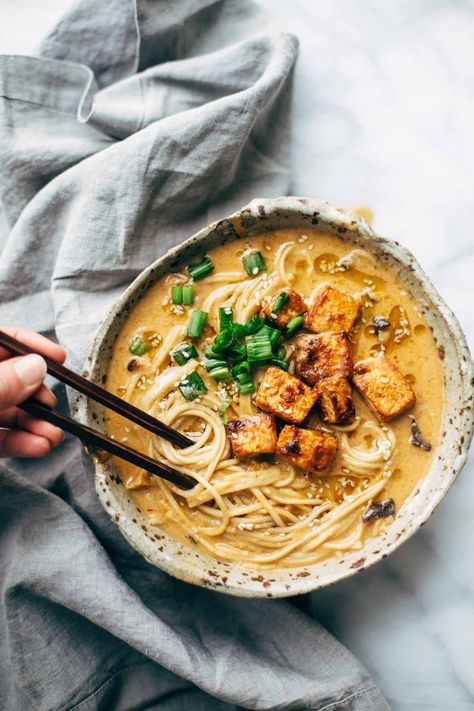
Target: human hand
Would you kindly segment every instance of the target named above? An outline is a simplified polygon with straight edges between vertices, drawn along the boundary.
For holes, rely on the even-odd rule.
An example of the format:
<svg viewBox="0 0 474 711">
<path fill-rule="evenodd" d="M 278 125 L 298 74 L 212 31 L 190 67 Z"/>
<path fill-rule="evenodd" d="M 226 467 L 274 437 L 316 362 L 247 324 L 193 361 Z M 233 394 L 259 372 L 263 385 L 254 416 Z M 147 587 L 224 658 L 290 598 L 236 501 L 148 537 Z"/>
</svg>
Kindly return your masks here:
<svg viewBox="0 0 474 711">
<path fill-rule="evenodd" d="M 62 441 L 64 435 L 60 429 L 51 424 L 36 418 L 15 406 L 33 395 L 42 403 L 52 408 L 56 403 L 56 397 L 43 383 L 46 372 L 46 363 L 40 355 L 33 354 L 14 358 L 7 350 L 0 347 L 0 457 L 16 456 L 23 457 L 40 457 L 45 455 Z M 42 354 L 58 363 L 63 363 L 66 357 L 65 349 L 36 333 L 25 329 L 4 327 L 2 330 Z"/>
</svg>

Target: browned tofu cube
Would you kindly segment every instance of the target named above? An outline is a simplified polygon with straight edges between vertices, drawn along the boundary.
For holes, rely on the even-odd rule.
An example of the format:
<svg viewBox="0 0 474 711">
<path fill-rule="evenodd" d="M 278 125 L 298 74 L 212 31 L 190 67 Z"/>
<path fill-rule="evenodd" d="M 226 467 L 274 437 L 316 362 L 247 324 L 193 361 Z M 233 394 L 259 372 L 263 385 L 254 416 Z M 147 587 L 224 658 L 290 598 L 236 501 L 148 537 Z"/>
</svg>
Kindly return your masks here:
<svg viewBox="0 0 474 711">
<path fill-rule="evenodd" d="M 319 430 L 312 430 L 299 428 L 293 425 L 285 425 L 279 435 L 276 452 L 283 457 L 307 472 L 318 472 L 327 469 L 331 463 L 337 451 L 339 441 L 335 435 Z"/>
<path fill-rule="evenodd" d="M 295 365 L 297 374 L 307 382 L 313 385 L 321 379 L 332 377 L 337 374 L 346 377 L 350 375 L 352 368 L 352 359 L 348 337 L 344 331 L 338 332 L 327 332 L 315 335 L 306 334 L 297 337 L 295 343 Z"/>
<path fill-rule="evenodd" d="M 381 419 L 388 420 L 405 412 L 415 404 L 416 398 L 409 382 L 391 362 L 385 357 L 368 358 L 356 364 L 353 371 L 352 380 L 356 386 Z"/>
<path fill-rule="evenodd" d="M 308 330 L 318 333 L 329 331 L 342 331 L 349 332 L 352 328 L 359 314 L 361 304 L 356 300 L 344 292 L 340 291 L 329 286 L 323 286 L 318 290 L 313 299 L 305 318 L 305 325 Z"/>
<path fill-rule="evenodd" d="M 318 393 L 306 385 L 302 381 L 278 367 L 270 366 L 265 372 L 263 380 L 258 390 L 255 401 L 256 405 L 262 409 L 275 415 L 288 422 L 296 424 L 301 423 L 318 400 Z"/>
<path fill-rule="evenodd" d="M 290 320 L 296 316 L 303 315 L 307 310 L 306 304 L 300 294 L 291 289 L 283 289 L 270 297 L 270 299 L 266 300 L 262 306 L 260 314 L 263 318 L 267 318 L 272 324 L 280 328 L 286 327 Z M 272 312 L 278 297 L 282 294 L 286 294 L 289 298 L 281 309 L 276 313 Z"/>
<path fill-rule="evenodd" d="M 351 386 L 347 378 L 339 375 L 336 375 L 329 378 L 325 378 L 317 383 L 316 388 L 320 396 L 319 403 L 322 419 L 325 423 L 342 425 L 350 423 L 353 419 L 355 414 L 355 410 L 352 398 L 352 393 Z"/>
<path fill-rule="evenodd" d="M 259 413 L 259 414 L 230 420 L 228 424 L 228 433 L 234 455 L 238 458 L 243 458 L 260 454 L 271 453 L 275 451 L 277 439 L 277 435 L 274 415 Z"/>
</svg>

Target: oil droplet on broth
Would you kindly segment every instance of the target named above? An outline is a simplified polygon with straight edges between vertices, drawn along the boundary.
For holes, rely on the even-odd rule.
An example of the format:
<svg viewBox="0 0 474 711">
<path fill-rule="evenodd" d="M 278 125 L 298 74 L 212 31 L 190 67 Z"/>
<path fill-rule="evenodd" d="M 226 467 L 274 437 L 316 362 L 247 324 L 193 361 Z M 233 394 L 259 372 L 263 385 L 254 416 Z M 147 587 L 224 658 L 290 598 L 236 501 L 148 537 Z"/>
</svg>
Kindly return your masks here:
<svg viewBox="0 0 474 711">
<path fill-rule="evenodd" d="M 351 281 L 356 283 L 361 289 L 372 287 L 375 293 L 383 291 L 386 285 L 386 281 L 375 274 L 358 269 L 350 263 L 344 262 L 344 258 L 349 256 L 350 252 L 344 257 L 338 257 L 337 255 L 328 253 L 317 256 L 314 261 L 314 266 L 315 270 L 323 274 L 328 274 L 332 276 L 340 274 Z"/>
<path fill-rule="evenodd" d="M 310 265 L 307 260 L 305 260 L 301 259 L 296 262 L 295 267 L 297 271 L 298 272 L 307 271 L 310 266 Z"/>
<path fill-rule="evenodd" d="M 369 207 L 365 205 L 360 205 L 353 208 L 353 212 L 366 221 L 369 225 L 373 223 L 374 215 L 373 210 Z"/>
<path fill-rule="evenodd" d="M 377 357 L 381 354 L 380 353 L 384 351 L 384 348 L 382 344 L 377 343 L 373 345 L 369 351 L 369 355 L 372 357 Z"/>
<path fill-rule="evenodd" d="M 385 344 L 387 352 L 392 351 L 396 346 L 400 346 L 410 333 L 410 326 L 406 312 L 401 306 L 397 305 L 391 309 L 388 319 L 390 324 L 389 334 Z M 406 321 L 408 325 L 402 325 L 402 321 Z"/>
</svg>

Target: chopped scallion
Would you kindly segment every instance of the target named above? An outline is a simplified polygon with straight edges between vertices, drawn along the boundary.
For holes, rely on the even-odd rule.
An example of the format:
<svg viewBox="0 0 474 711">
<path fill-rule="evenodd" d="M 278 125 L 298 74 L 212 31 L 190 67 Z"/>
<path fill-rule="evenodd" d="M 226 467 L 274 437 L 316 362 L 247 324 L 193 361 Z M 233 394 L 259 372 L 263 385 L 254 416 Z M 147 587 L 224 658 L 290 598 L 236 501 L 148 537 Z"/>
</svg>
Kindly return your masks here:
<svg viewBox="0 0 474 711">
<path fill-rule="evenodd" d="M 235 376 L 235 380 L 240 384 L 244 384 L 250 382 L 252 382 L 250 375 L 246 373 L 240 373 L 242 374 L 238 374 Z"/>
<path fill-rule="evenodd" d="M 288 370 L 289 364 L 286 362 L 282 360 L 277 358 L 274 358 L 270 360 L 271 364 L 280 368 L 286 371 Z"/>
<path fill-rule="evenodd" d="M 144 355 L 150 348 L 148 344 L 140 337 L 136 336 L 129 344 L 129 350 L 133 355 L 140 356 Z"/>
<path fill-rule="evenodd" d="M 176 305 L 181 305 L 183 302 L 183 288 L 184 287 L 175 285 L 171 287 L 171 293 L 172 303 Z"/>
<path fill-rule="evenodd" d="M 244 267 L 246 271 L 249 276 L 254 276 L 258 274 L 258 273 L 267 269 L 267 266 L 264 259 L 260 251 L 255 251 L 250 254 L 242 258 L 242 262 Z"/>
<path fill-rule="evenodd" d="M 245 360 L 241 362 L 236 364 L 232 369 L 232 374 L 236 379 L 240 375 L 246 374 L 250 378 L 251 370 L 251 364 Z"/>
<path fill-rule="evenodd" d="M 281 292 L 278 296 L 272 309 L 272 313 L 276 314 L 281 311 L 284 306 L 288 301 L 289 297 L 288 293 L 284 292 Z"/>
<path fill-rule="evenodd" d="M 289 322 L 286 327 L 285 332 L 285 337 L 289 337 L 297 330 L 303 326 L 304 322 L 304 316 L 294 316 Z"/>
<path fill-rule="evenodd" d="M 233 341 L 233 334 L 231 328 L 226 329 L 221 331 L 216 335 L 212 348 L 216 353 L 221 353 L 232 345 Z"/>
<path fill-rule="evenodd" d="M 266 331 L 258 333 L 246 337 L 247 355 L 249 363 L 260 363 L 272 358 L 272 348 L 269 335 Z"/>
<path fill-rule="evenodd" d="M 226 364 L 225 366 L 216 367 L 209 371 L 209 376 L 215 379 L 220 380 L 226 380 L 232 377 L 229 369 Z"/>
<path fill-rule="evenodd" d="M 245 344 L 236 344 L 234 343 L 228 352 L 230 357 L 234 360 L 238 362 L 247 358 L 247 349 Z"/>
<path fill-rule="evenodd" d="M 182 289 L 182 304 L 185 305 L 191 305 L 194 303 L 194 299 L 195 295 L 194 292 L 194 288 L 191 284 L 187 286 L 183 286 Z"/>
<path fill-rule="evenodd" d="M 192 343 L 182 342 L 176 346 L 170 354 L 172 358 L 177 364 L 182 366 L 192 358 L 197 358 L 198 354 L 197 350 Z"/>
<path fill-rule="evenodd" d="M 203 381 L 197 372 L 193 371 L 178 384 L 178 388 L 183 396 L 186 400 L 193 400 L 198 397 L 199 397 L 200 393 L 207 391 L 207 388 Z"/>
<path fill-rule="evenodd" d="M 219 331 L 222 331 L 226 329 L 231 328 L 233 321 L 233 311 L 232 307 L 226 306 L 219 308 Z"/>
<path fill-rule="evenodd" d="M 230 405 L 230 401 L 222 401 L 219 407 L 219 409 L 218 413 L 222 423 L 225 425 L 229 424 L 228 423 L 228 416 L 227 411 Z"/>
<path fill-rule="evenodd" d="M 219 367 L 227 367 L 227 362 L 224 360 L 222 360 L 214 358 L 206 358 L 202 361 L 204 366 L 208 371 Z"/>
<path fill-rule="evenodd" d="M 191 312 L 189 321 L 187 327 L 187 335 L 192 338 L 199 338 L 202 334 L 207 321 L 208 313 L 200 310 L 195 310 Z"/>
<path fill-rule="evenodd" d="M 243 339 L 246 334 L 244 325 L 237 323 L 232 323 L 232 330 L 233 336 L 236 341 Z"/>
<path fill-rule="evenodd" d="M 284 345 L 281 345 L 278 350 L 276 354 L 276 358 L 283 361 L 286 355 L 286 349 Z"/>
<path fill-rule="evenodd" d="M 263 333 L 267 333 L 272 347 L 272 350 L 276 348 L 279 343 L 281 337 L 281 333 L 279 330 L 266 325 L 257 332 L 259 334 Z"/>
<path fill-rule="evenodd" d="M 261 329 L 264 324 L 264 320 L 258 315 L 253 315 L 250 319 L 244 326 L 244 330 L 245 336 L 255 333 Z"/>
<path fill-rule="evenodd" d="M 203 261 L 197 264 L 188 266 L 188 271 L 193 280 L 193 281 L 197 281 L 205 277 L 211 273 L 214 269 L 214 265 L 210 258 L 206 256 Z"/>
<path fill-rule="evenodd" d="M 255 392 L 255 387 L 254 385 L 251 381 L 243 383 L 239 383 L 238 387 L 241 394 L 249 394 Z"/>
</svg>

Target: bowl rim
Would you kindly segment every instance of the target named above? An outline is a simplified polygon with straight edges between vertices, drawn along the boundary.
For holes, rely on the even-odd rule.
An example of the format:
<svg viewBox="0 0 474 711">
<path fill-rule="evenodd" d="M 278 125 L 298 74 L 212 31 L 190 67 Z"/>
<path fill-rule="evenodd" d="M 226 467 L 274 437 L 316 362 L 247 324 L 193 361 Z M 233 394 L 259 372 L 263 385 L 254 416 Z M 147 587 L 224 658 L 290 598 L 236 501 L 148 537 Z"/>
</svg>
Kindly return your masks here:
<svg viewBox="0 0 474 711">
<path fill-rule="evenodd" d="M 276 216 L 280 211 L 307 219 L 316 215 L 322 224 L 352 232 L 369 241 L 411 272 L 437 311 L 436 319 L 441 318 L 452 338 L 459 368 L 464 407 L 460 409 L 461 426 L 455 456 L 441 486 L 435 489 L 424 507 L 417 513 L 415 522 L 410 522 L 395 540 L 380 544 L 380 551 L 364 557 L 366 546 L 360 552 L 362 563 L 349 568 L 340 566 L 335 575 L 315 580 L 311 574 L 295 578 L 288 577 L 289 583 L 267 586 L 245 578 L 245 585 L 237 584 L 225 576 L 219 582 L 214 578 L 209 579 L 186 569 L 170 556 L 157 554 L 151 557 L 144 549 L 141 532 L 137 533 L 135 525 L 123 515 L 118 518 L 107 487 L 110 474 L 108 465 L 86 451 L 93 461 L 95 484 L 99 500 L 124 537 L 140 555 L 157 567 L 184 581 L 242 597 L 283 597 L 310 592 L 340 581 L 377 563 L 411 537 L 429 518 L 454 482 L 465 463 L 474 430 L 471 386 L 474 376 L 474 368 L 465 336 L 455 315 L 444 301 L 411 252 L 394 240 L 379 235 L 360 217 L 351 211 L 325 201 L 295 196 L 284 196 L 275 198 L 257 198 L 230 215 L 213 222 L 163 254 L 143 270 L 114 302 L 95 333 L 87 354 L 83 369 L 84 375 L 91 377 L 98 364 L 103 341 L 131 299 L 162 265 L 170 259 L 180 258 L 187 249 L 197 247 L 210 235 L 225 224 L 231 225 L 245 221 L 256 228 L 251 234 L 262 232 L 264 228 L 258 229 L 259 221 Z M 87 397 L 78 394 L 72 411 L 80 421 L 89 426 L 97 427 L 96 417 L 92 418 Z M 426 478 L 433 465 L 434 458 L 422 482 Z M 409 496 L 407 501 L 412 500 L 417 491 Z M 268 570 L 269 576 L 276 571 Z"/>
</svg>

